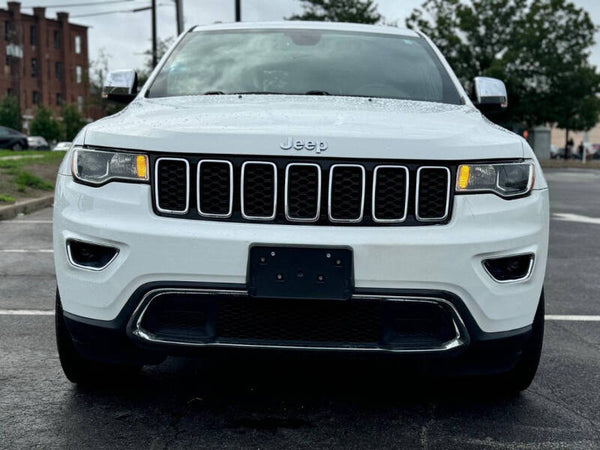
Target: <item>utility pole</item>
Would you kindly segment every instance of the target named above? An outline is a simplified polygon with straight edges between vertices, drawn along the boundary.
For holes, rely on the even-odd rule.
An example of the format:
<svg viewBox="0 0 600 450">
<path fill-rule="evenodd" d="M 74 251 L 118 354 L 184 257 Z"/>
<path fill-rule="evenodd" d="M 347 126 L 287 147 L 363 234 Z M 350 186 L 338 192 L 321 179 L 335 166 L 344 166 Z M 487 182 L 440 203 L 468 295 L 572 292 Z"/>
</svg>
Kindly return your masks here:
<svg viewBox="0 0 600 450">
<path fill-rule="evenodd" d="M 236 22 L 241 22 L 241 0 L 235 0 L 235 10 Z"/>
<path fill-rule="evenodd" d="M 152 14 L 152 61 L 153 69 L 157 64 L 157 41 L 156 18 L 156 0 L 152 0 L 151 8 Z"/>
<path fill-rule="evenodd" d="M 183 6 L 183 0 L 174 0 L 176 9 L 177 32 L 178 36 L 179 35 L 183 32 L 184 25 Z"/>
</svg>

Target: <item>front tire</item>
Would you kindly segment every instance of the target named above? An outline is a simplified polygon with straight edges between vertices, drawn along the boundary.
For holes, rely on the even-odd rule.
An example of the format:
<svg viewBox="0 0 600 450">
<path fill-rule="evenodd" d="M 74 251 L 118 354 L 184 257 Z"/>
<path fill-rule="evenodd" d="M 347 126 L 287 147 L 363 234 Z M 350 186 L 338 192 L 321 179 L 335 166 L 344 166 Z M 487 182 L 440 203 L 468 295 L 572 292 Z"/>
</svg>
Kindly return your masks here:
<svg viewBox="0 0 600 450">
<path fill-rule="evenodd" d="M 19 151 L 23 150 L 23 148 L 20 143 L 16 143 L 12 145 L 11 149 L 14 151 Z"/>
<path fill-rule="evenodd" d="M 61 365 L 65 376 L 72 382 L 78 384 L 99 384 L 114 381 L 120 381 L 138 371 L 142 367 L 138 365 L 127 366 L 119 364 L 103 363 L 90 360 L 83 357 L 78 353 L 65 323 L 64 316 L 59 294 L 57 289 L 56 296 L 55 319 L 55 325 L 57 348 Z"/>
<path fill-rule="evenodd" d="M 542 291 L 532 327 L 531 336 L 524 346 L 522 353 L 514 367 L 502 376 L 500 381 L 505 390 L 510 392 L 517 393 L 526 389 L 530 386 L 536 374 L 541 356 L 543 344 L 544 328 L 545 302 L 543 289 Z"/>
</svg>

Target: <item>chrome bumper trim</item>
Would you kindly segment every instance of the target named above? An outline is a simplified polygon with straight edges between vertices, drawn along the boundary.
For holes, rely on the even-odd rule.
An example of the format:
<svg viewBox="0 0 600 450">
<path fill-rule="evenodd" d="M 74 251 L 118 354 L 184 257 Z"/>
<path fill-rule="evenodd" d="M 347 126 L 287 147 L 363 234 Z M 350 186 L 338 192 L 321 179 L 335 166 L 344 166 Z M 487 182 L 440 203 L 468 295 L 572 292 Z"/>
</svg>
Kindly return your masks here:
<svg viewBox="0 0 600 450">
<path fill-rule="evenodd" d="M 174 293 L 188 295 L 208 295 L 249 296 L 246 290 L 236 290 L 172 288 L 162 288 L 153 290 L 145 294 L 131 317 L 127 329 L 130 334 L 144 341 L 156 344 L 163 344 L 181 346 L 209 348 L 245 348 L 319 351 L 399 353 L 429 353 L 450 351 L 468 345 L 470 341 L 467 329 L 455 306 L 447 300 L 435 297 L 398 296 L 390 295 L 372 295 L 362 294 L 352 296 L 352 300 L 407 302 L 440 304 L 449 310 L 452 317 L 453 326 L 456 334 L 454 338 L 437 347 L 429 348 L 410 348 L 404 349 L 400 348 L 335 346 L 289 345 L 219 342 L 203 343 L 164 339 L 156 336 L 143 329 L 141 325 L 143 317 L 152 301 L 163 295 Z"/>
</svg>

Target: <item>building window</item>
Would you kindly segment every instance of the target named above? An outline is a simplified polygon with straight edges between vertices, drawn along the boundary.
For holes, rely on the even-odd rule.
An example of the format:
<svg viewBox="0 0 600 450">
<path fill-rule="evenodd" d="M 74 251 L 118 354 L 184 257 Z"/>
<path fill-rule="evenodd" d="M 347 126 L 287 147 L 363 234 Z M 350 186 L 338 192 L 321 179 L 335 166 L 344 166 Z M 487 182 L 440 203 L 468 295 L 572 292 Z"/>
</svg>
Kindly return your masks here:
<svg viewBox="0 0 600 450">
<path fill-rule="evenodd" d="M 7 91 L 7 96 L 14 96 L 14 89 L 10 88 L 8 88 Z"/>
<path fill-rule="evenodd" d="M 77 99 L 77 103 L 78 111 L 81 113 L 83 110 L 83 98 L 82 96 L 78 96 Z"/>
<path fill-rule="evenodd" d="M 39 92 L 37 91 L 33 91 L 32 94 L 32 102 L 35 106 L 36 105 L 40 103 Z"/>
<path fill-rule="evenodd" d="M 62 95 L 59 93 L 57 93 L 56 96 L 56 104 L 57 106 L 61 106 L 63 102 Z"/>
<path fill-rule="evenodd" d="M 37 58 L 32 58 L 31 61 L 31 74 L 32 78 L 37 78 L 38 74 Z"/>
<path fill-rule="evenodd" d="M 7 42 L 10 38 L 10 23 L 9 21 L 5 21 L 4 24 L 4 29 L 5 39 Z"/>
<path fill-rule="evenodd" d="M 60 32 L 57 30 L 56 29 L 53 33 L 53 37 L 54 47 L 56 49 L 60 49 L 61 47 Z"/>
<path fill-rule="evenodd" d="M 77 35 L 76 35 L 74 40 L 75 52 L 76 54 L 80 54 L 81 52 L 81 36 Z"/>
<path fill-rule="evenodd" d="M 34 46 L 37 44 L 37 28 L 35 25 L 31 25 L 30 28 L 30 43 L 33 47 Z"/>
<path fill-rule="evenodd" d="M 82 66 L 78 65 L 76 67 L 76 83 L 80 84 L 81 82 L 82 84 Z"/>
<path fill-rule="evenodd" d="M 60 62 L 55 62 L 55 75 L 57 80 L 62 80 L 63 78 L 63 64 Z"/>
</svg>

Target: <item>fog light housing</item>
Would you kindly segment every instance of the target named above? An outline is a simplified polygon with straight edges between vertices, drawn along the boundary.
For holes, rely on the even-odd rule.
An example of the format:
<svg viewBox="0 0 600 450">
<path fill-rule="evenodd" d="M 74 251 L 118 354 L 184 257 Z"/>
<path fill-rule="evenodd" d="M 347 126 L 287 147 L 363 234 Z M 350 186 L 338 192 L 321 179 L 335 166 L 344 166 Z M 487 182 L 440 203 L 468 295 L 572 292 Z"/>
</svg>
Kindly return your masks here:
<svg viewBox="0 0 600 450">
<path fill-rule="evenodd" d="M 523 254 L 512 256 L 499 258 L 487 259 L 483 261 L 483 265 L 487 273 L 497 282 L 511 282 L 525 280 L 530 276 L 533 269 L 534 259 L 534 254 Z"/>
<path fill-rule="evenodd" d="M 92 270 L 101 270 L 107 267 L 116 257 L 119 252 L 117 248 L 85 242 L 77 240 L 67 240 L 67 252 L 70 263 L 77 267 Z"/>
</svg>

